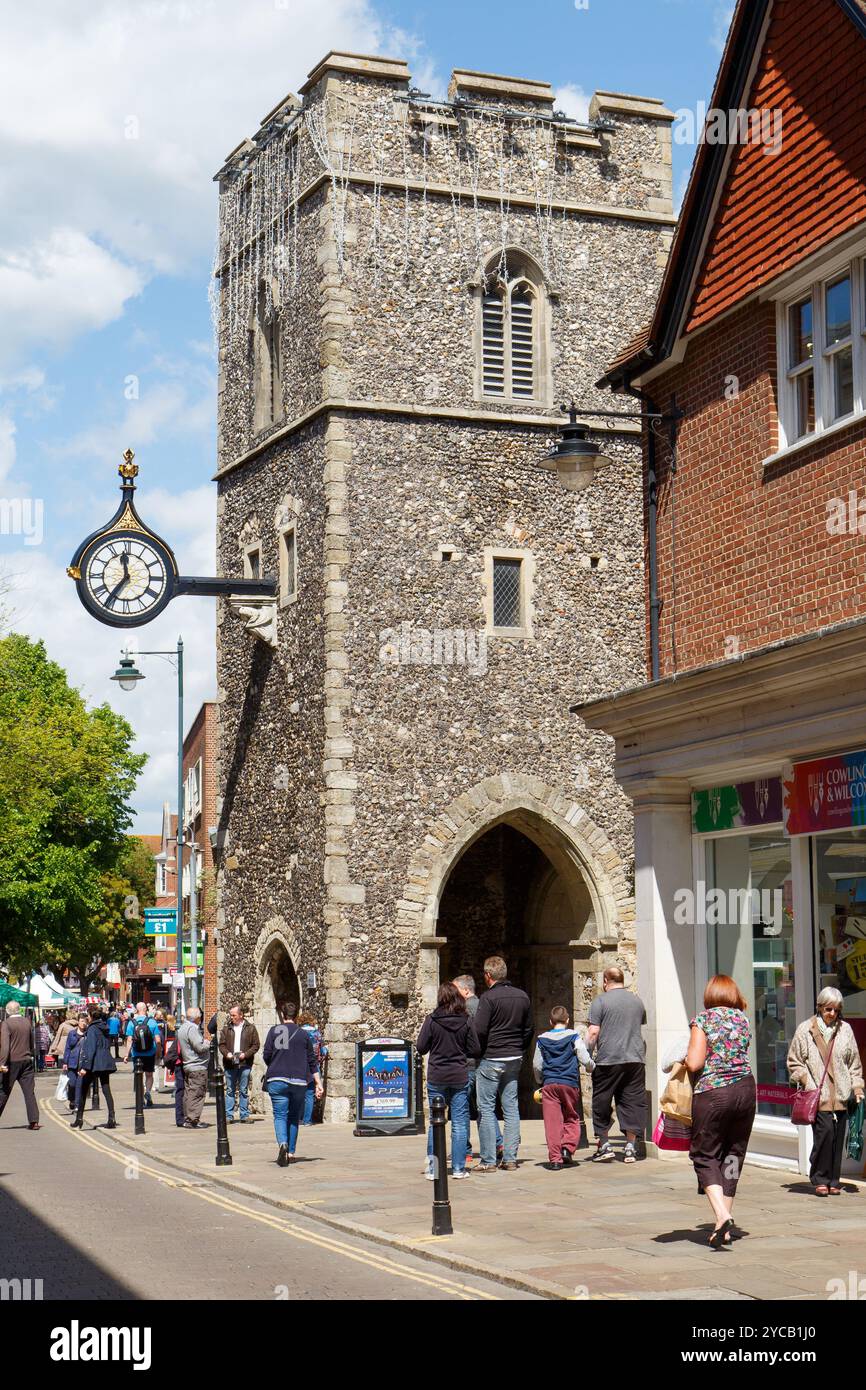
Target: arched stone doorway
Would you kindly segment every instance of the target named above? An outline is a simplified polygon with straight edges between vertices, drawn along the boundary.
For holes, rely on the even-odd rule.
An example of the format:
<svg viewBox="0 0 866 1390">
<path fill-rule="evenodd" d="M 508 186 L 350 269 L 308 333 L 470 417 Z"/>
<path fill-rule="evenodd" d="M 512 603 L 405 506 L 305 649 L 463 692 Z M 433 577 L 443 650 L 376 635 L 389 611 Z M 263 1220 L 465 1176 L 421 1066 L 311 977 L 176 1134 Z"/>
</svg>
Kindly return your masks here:
<svg viewBox="0 0 866 1390">
<path fill-rule="evenodd" d="M 472 842 L 452 867 L 440 898 L 437 932 L 440 943 L 440 981 L 464 972 L 474 975 L 481 993 L 483 960 L 490 955 L 503 955 L 508 965 L 510 981 L 528 992 L 533 1005 L 533 1022 L 536 1034 L 548 1028 L 550 1009 L 558 1003 L 567 1007 L 573 1019 L 583 1013 L 586 960 L 595 954 L 591 943 L 598 933 L 590 887 L 575 864 L 561 858 L 558 868 L 527 829 L 525 818 L 523 828 L 510 819 L 497 822 Z M 530 1056 L 526 1057 L 520 1083 L 521 1112 L 536 1119 L 540 1112 L 530 1103 L 534 1085 Z"/>
<path fill-rule="evenodd" d="M 600 989 L 603 967 L 614 962 L 633 969 L 634 896 L 621 859 L 607 836 L 567 792 L 522 773 L 505 771 L 470 788 L 440 812 L 413 855 L 396 918 L 396 931 L 412 935 L 419 943 L 418 984 L 424 1008 L 434 1008 L 438 983 L 458 973 L 473 972 L 481 985 L 480 968 L 485 954 L 504 953 L 513 979 L 529 987 L 536 1025 L 545 1027 L 552 1003 L 564 1002 L 578 1021 L 585 1021 L 591 997 Z M 532 1088 L 528 1062 L 522 1088 L 524 1098 Z"/>
<path fill-rule="evenodd" d="M 268 1030 L 278 1022 L 278 1007 L 285 1002 L 293 1001 L 300 1005 L 302 997 L 297 965 L 298 949 L 293 934 L 280 918 L 262 931 L 256 946 L 256 960 L 257 964 L 253 1002 L 253 1019 L 263 1048 Z M 265 1070 L 260 1050 L 255 1060 L 252 1076 L 252 1087 L 256 1110 L 264 1109 L 260 1084 Z"/>
</svg>

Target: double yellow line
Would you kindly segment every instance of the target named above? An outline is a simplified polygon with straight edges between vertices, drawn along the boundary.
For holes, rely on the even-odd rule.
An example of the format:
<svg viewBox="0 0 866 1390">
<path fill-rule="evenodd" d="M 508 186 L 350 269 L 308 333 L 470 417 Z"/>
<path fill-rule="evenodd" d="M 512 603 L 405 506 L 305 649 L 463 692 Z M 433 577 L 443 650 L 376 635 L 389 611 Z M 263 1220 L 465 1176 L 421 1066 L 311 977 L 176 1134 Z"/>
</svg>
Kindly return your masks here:
<svg viewBox="0 0 866 1390">
<path fill-rule="evenodd" d="M 301 1242 L 313 1245 L 330 1253 L 366 1266 L 385 1274 L 397 1276 L 467 1301 L 480 1300 L 499 1301 L 498 1296 L 456 1282 L 432 1273 L 412 1271 L 387 1256 L 363 1251 L 332 1237 L 300 1231 L 278 1215 L 263 1214 L 221 1193 L 206 1191 L 184 1179 L 171 1177 L 144 1162 L 136 1151 L 118 1152 L 81 1130 L 71 1130 L 65 1120 L 53 1108 L 49 1101 L 42 1100 L 43 1109 L 56 1124 L 72 1137 L 127 1168 L 134 1164 L 137 1172 L 151 1177 L 165 1186 L 177 1189 L 227 1211 L 244 1216 Z M 299 1211 L 303 1209 L 300 1203 L 294 1208 Z"/>
</svg>

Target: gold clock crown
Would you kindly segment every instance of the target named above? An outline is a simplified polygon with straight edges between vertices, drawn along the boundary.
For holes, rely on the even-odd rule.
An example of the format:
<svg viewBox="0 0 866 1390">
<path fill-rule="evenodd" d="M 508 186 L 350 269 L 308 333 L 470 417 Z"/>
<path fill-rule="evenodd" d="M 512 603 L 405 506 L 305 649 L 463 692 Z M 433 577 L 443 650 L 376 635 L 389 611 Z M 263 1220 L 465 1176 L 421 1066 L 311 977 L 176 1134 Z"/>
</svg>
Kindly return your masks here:
<svg viewBox="0 0 866 1390">
<path fill-rule="evenodd" d="M 118 472 L 121 477 L 126 480 L 134 479 L 138 474 L 139 470 L 138 465 L 133 462 L 135 456 L 133 449 L 129 448 L 124 452 L 123 459 L 125 461 L 118 466 Z"/>
</svg>

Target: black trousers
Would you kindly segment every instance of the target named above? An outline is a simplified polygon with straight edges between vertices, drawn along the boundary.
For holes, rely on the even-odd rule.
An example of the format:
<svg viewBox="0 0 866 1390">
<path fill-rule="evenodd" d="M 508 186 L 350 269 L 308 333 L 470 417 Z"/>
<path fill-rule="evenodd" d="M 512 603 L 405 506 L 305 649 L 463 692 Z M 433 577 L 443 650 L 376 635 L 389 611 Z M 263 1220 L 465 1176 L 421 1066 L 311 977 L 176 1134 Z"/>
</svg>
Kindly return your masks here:
<svg viewBox="0 0 866 1390">
<path fill-rule="evenodd" d="M 0 1115 L 2 1115 L 16 1080 L 24 1096 L 28 1124 L 38 1123 L 39 1111 L 35 1095 L 35 1072 L 32 1058 L 19 1062 L 10 1062 L 8 1071 L 2 1074 L 2 1088 L 0 1088 Z"/>
<path fill-rule="evenodd" d="M 810 1165 L 810 1180 L 814 1186 L 839 1186 L 848 1121 L 847 1108 L 833 1111 L 818 1112 L 813 1129 L 813 1143 Z"/>
<path fill-rule="evenodd" d="M 83 1077 L 79 1077 L 80 1084 L 78 1094 L 76 1119 L 82 1121 L 88 1093 L 93 1086 L 94 1097 L 98 1096 L 97 1081 L 101 1087 L 103 1096 L 106 1102 L 109 1121 L 113 1121 L 115 1117 L 114 1103 L 110 1087 L 110 1072 L 105 1071 L 88 1073 Z"/>
<path fill-rule="evenodd" d="M 593 1091 L 592 1098 L 592 1113 L 593 1127 L 596 1138 L 606 1139 L 611 1123 L 613 1106 L 615 1102 L 618 1123 L 623 1133 L 632 1132 L 643 1137 L 646 1127 L 646 1080 L 644 1063 L 598 1064 L 592 1072 Z"/>
<path fill-rule="evenodd" d="M 693 1098 L 690 1155 L 700 1187 L 705 1190 L 710 1185 L 721 1186 L 725 1197 L 735 1196 L 756 1112 L 756 1086 L 754 1077 L 749 1076 L 733 1084 L 696 1093 Z"/>
</svg>

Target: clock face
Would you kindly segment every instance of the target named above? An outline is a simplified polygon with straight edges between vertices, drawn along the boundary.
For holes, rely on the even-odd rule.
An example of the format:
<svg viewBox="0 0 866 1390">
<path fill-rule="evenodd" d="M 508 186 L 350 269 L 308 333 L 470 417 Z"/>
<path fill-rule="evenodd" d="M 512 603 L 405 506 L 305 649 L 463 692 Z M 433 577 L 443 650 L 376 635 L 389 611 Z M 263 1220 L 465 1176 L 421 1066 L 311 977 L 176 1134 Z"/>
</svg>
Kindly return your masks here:
<svg viewBox="0 0 866 1390">
<path fill-rule="evenodd" d="M 116 626 L 135 626 L 152 620 L 171 600 L 173 567 L 165 547 L 154 538 L 141 534 L 121 532 L 98 537 L 80 559 L 81 580 L 79 590 L 86 607 L 103 622 Z"/>
</svg>

